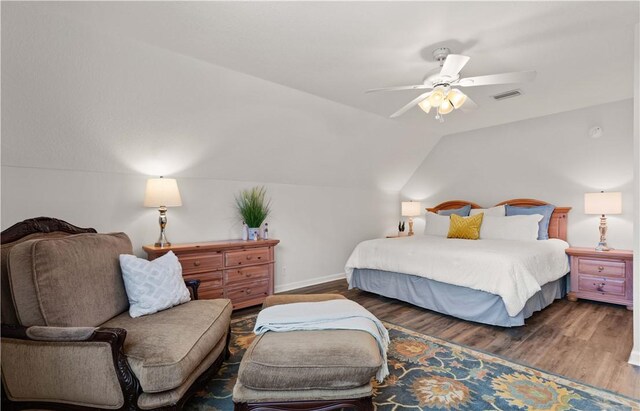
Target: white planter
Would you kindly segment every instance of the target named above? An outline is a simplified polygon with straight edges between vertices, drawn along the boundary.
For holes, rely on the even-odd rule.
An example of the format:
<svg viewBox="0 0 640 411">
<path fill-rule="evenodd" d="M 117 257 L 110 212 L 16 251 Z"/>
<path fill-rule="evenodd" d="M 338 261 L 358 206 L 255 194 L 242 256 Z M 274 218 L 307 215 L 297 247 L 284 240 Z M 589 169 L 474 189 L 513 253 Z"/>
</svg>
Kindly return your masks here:
<svg viewBox="0 0 640 411">
<path fill-rule="evenodd" d="M 254 240 L 259 239 L 260 235 L 260 229 L 259 227 L 257 228 L 248 228 L 249 236 L 249 240 Z"/>
</svg>

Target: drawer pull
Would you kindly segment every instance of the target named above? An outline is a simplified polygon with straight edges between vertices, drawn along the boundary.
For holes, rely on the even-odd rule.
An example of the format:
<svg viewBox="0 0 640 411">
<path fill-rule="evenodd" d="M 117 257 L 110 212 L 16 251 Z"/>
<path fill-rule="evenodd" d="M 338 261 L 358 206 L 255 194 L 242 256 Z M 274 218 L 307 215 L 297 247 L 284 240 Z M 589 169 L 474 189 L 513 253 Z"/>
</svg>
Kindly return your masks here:
<svg viewBox="0 0 640 411">
<path fill-rule="evenodd" d="M 251 273 L 249 273 L 245 274 L 246 279 L 247 278 L 250 278 L 251 277 Z"/>
<path fill-rule="evenodd" d="M 258 256 L 259 261 L 261 258 L 261 256 Z"/>
<path fill-rule="evenodd" d="M 197 259 L 194 263 L 194 266 L 200 266 L 201 264 L 202 263 L 198 260 Z"/>
<path fill-rule="evenodd" d="M 605 292 L 604 291 L 603 287 L 607 284 L 603 282 L 604 283 L 596 284 L 598 283 L 593 283 L 594 286 L 596 286 L 597 291 L 601 292 Z"/>
<path fill-rule="evenodd" d="M 247 295 L 250 295 L 252 291 L 250 290 L 252 289 L 246 289 L 245 292 Z"/>
<path fill-rule="evenodd" d="M 252 256 L 251 255 L 247 255 L 246 258 L 247 260 L 251 260 L 252 258 Z"/>
<path fill-rule="evenodd" d="M 600 272 L 604 270 L 604 266 L 598 266 L 598 271 L 600 271 Z"/>
</svg>

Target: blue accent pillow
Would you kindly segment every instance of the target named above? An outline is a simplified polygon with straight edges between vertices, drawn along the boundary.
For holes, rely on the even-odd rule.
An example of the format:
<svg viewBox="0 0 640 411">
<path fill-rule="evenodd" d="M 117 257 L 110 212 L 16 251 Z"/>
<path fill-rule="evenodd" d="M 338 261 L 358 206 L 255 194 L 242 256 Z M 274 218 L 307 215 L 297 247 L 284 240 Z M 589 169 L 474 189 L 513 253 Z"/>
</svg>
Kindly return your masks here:
<svg viewBox="0 0 640 411">
<path fill-rule="evenodd" d="M 506 216 L 523 215 L 529 215 L 538 214 L 543 215 L 543 219 L 539 223 L 538 240 L 548 240 L 549 238 L 548 232 L 550 220 L 552 214 L 555 209 L 555 205 L 548 205 L 529 207 L 520 207 L 507 205 L 505 206 L 506 212 Z"/>
<path fill-rule="evenodd" d="M 462 217 L 466 217 L 470 215 L 471 205 L 466 205 L 466 206 L 456 209 L 442 210 L 438 211 L 438 214 L 441 215 L 449 216 L 453 214 L 454 214 L 458 215 Z"/>
</svg>

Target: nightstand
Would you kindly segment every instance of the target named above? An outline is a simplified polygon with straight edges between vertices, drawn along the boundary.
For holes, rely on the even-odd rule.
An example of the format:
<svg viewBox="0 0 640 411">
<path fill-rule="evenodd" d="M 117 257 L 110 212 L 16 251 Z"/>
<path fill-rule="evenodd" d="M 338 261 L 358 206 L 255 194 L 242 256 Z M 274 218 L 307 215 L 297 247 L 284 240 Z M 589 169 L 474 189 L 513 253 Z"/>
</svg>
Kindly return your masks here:
<svg viewBox="0 0 640 411">
<path fill-rule="evenodd" d="M 596 251 L 592 248 L 585 248 L 571 247 L 565 251 L 571 258 L 571 291 L 567 294 L 568 301 L 575 301 L 579 298 L 606 302 L 624 305 L 631 311 L 633 307 L 633 298 L 632 294 L 633 286 L 633 252 L 629 250 L 614 250 L 603 252 Z"/>
</svg>

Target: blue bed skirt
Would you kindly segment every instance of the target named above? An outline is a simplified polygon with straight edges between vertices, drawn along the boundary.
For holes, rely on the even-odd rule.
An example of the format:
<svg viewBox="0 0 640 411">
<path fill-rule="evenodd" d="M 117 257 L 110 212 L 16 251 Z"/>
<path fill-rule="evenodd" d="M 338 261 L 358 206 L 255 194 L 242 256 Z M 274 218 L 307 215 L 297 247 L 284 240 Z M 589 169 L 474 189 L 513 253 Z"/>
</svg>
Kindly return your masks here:
<svg viewBox="0 0 640 411">
<path fill-rule="evenodd" d="M 525 319 L 549 305 L 556 299 L 564 298 L 566 292 L 566 276 L 542 286 L 540 291 L 530 298 L 521 312 L 512 317 L 508 315 L 502 299 L 497 295 L 460 286 L 440 282 L 422 277 L 407 274 L 367 269 L 355 269 L 353 273 L 349 288 L 356 288 L 413 304 L 417 306 L 466 320 L 505 327 L 519 326 L 524 325 Z"/>
</svg>

